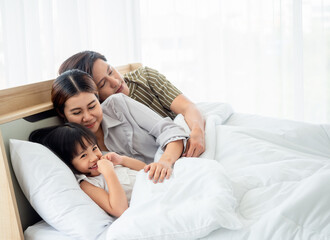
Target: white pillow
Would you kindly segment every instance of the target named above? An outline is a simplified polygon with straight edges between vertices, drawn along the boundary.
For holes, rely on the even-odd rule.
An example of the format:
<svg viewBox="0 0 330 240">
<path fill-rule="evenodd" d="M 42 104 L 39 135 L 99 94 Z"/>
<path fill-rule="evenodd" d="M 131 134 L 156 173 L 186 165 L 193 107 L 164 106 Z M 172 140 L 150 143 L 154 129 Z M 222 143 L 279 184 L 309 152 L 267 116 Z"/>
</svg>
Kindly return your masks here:
<svg viewBox="0 0 330 240">
<path fill-rule="evenodd" d="M 67 235 L 71 238 L 86 239 L 97 239 L 114 220 L 81 190 L 70 168 L 63 163 L 58 157 L 47 148 L 39 144 L 25 141 L 10 139 L 10 149 L 11 159 L 14 171 L 22 190 L 32 206 L 36 211 L 46 222 L 57 230 Z"/>
<path fill-rule="evenodd" d="M 223 167 L 217 161 L 198 158 L 181 158 L 175 164 L 171 178 L 161 183 L 155 184 L 148 179 L 148 174 L 141 170 L 137 176 L 132 195 L 130 206 L 121 217 L 116 220 L 109 228 L 107 234 L 107 240 L 132 239 L 150 240 L 175 239 L 198 239 L 206 236 L 213 231 L 219 228 L 224 228 L 234 230 L 242 228 L 242 224 L 239 219 L 235 211 L 237 204 L 236 199 L 233 195 L 232 183 L 226 175 Z"/>
</svg>

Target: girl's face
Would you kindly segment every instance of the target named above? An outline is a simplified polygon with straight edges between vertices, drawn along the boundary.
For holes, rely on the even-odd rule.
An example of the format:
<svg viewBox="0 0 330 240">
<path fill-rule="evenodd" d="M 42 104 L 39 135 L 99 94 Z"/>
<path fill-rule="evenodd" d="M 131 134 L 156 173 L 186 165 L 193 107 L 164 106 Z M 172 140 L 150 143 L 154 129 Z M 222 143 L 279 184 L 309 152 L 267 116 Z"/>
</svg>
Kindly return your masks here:
<svg viewBox="0 0 330 240">
<path fill-rule="evenodd" d="M 120 74 L 117 70 L 101 59 L 97 59 L 94 63 L 92 69 L 93 79 L 96 84 L 97 85 L 100 98 L 101 101 L 103 101 L 108 97 L 113 94 L 120 93 L 122 93 L 126 95 L 129 95 L 129 89 L 127 85 Z"/>
<path fill-rule="evenodd" d="M 98 170 L 97 161 L 101 158 L 102 154 L 100 150 L 96 144 L 94 145 L 89 143 L 84 139 L 83 138 L 84 143 L 87 147 L 87 149 L 83 149 L 78 143 L 77 147 L 77 151 L 78 155 L 77 156 L 73 158 L 72 163 L 73 167 L 80 172 L 90 176 L 97 176 L 101 174 Z"/>
<path fill-rule="evenodd" d="M 90 129 L 94 134 L 97 133 L 100 128 L 103 117 L 103 114 L 101 106 L 95 94 L 86 92 L 83 92 L 68 99 L 65 103 L 64 114 L 68 122 L 72 122 L 77 123 L 86 127 Z"/>
</svg>

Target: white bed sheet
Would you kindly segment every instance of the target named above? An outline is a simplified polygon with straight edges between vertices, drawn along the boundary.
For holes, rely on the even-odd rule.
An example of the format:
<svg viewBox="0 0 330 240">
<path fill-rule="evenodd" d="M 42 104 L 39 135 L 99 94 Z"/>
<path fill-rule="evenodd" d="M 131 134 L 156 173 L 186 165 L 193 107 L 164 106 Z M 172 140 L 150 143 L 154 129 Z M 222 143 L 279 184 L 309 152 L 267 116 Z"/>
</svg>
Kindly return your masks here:
<svg viewBox="0 0 330 240">
<path fill-rule="evenodd" d="M 42 220 L 27 228 L 24 232 L 24 239 L 27 240 L 73 240 L 72 237 L 66 235 L 58 231 L 51 226 L 43 220 Z M 101 234 L 99 239 L 106 239 L 106 231 Z M 91 228 L 92 230 L 92 225 Z"/>
<path fill-rule="evenodd" d="M 44 239 L 53 240 L 70 240 L 71 238 L 56 230 L 45 222 L 46 221 L 41 220 L 41 221 L 27 228 L 24 232 L 24 239 L 31 240 L 46 240 Z"/>
<path fill-rule="evenodd" d="M 214 231 L 204 239 L 302 239 L 330 239 L 330 184 L 330 125 L 324 124 L 312 124 L 231 112 L 230 106 L 222 104 L 201 104 L 201 109 L 207 120 L 206 124 L 207 136 L 206 140 L 207 150 L 202 157 L 218 160 L 225 169 L 234 187 L 234 194 L 238 204 L 237 213 L 243 226 L 242 230 L 230 230 L 223 228 Z M 50 239 L 50 234 L 55 234 L 57 239 L 67 240 L 45 223 L 32 226 L 24 232 L 28 239 Z"/>
</svg>

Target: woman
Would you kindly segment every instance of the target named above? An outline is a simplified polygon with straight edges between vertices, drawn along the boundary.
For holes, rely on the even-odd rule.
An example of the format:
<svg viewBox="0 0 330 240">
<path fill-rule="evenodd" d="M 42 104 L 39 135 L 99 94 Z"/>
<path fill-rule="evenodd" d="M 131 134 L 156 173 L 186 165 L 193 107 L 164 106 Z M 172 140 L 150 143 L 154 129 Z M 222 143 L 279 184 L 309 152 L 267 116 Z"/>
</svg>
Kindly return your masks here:
<svg viewBox="0 0 330 240">
<path fill-rule="evenodd" d="M 164 117 L 168 116 L 173 119 L 178 114 L 182 114 L 191 130 L 190 136 L 184 156 L 189 157 L 199 157 L 205 150 L 205 138 L 204 119 L 194 103 L 187 98 L 172 84 L 166 78 L 166 77 L 155 70 L 147 67 L 143 67 L 126 74 L 122 77 L 113 66 L 109 65 L 105 57 L 99 53 L 92 51 L 85 51 L 76 54 L 70 57 L 62 63 L 59 70 L 59 74 L 71 69 L 79 69 L 86 72 L 91 75 L 97 86 L 101 102 L 111 95 L 118 93 L 122 93 L 140 102 Z"/>
<path fill-rule="evenodd" d="M 184 148 L 184 141 L 188 136 L 182 128 L 173 123 L 171 119 L 167 118 L 162 118 L 153 111 L 123 94 L 116 94 L 106 99 L 101 105 L 98 99 L 98 93 L 96 85 L 89 74 L 79 70 L 70 70 L 63 73 L 54 81 L 51 96 L 54 108 L 65 121 L 77 123 L 88 128 L 96 135 L 100 149 L 103 151 L 110 151 L 140 160 L 148 164 L 143 170 L 149 171 L 149 176 L 155 183 L 163 181 L 165 177 L 169 178 L 172 171 L 172 166 L 177 159 L 181 156 Z M 153 162 L 154 156 L 159 146 L 163 147 L 164 153 L 158 162 Z"/>
</svg>

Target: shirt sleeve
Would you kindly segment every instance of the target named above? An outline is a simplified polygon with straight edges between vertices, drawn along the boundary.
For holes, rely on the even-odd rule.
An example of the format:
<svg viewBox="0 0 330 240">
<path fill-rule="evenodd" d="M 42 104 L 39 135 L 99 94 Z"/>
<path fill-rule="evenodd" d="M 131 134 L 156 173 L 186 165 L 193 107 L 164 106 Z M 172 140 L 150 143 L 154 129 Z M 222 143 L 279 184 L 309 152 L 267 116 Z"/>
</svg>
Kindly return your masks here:
<svg viewBox="0 0 330 240">
<path fill-rule="evenodd" d="M 151 68 L 145 67 L 146 72 L 147 76 L 147 81 L 150 88 L 159 100 L 163 107 L 169 110 L 173 100 L 179 95 L 183 93 L 178 89 L 169 81 L 168 81 L 164 75 L 159 73 L 158 71 Z"/>
<path fill-rule="evenodd" d="M 155 137 L 157 143 L 163 148 L 170 142 L 178 140 L 186 140 L 189 136 L 182 127 L 174 123 L 169 117 L 163 118 L 153 111 L 144 105 L 122 94 L 116 94 L 115 98 L 121 98 L 116 104 L 118 107 L 127 108 L 122 111 L 128 119 L 131 116 L 139 127 L 147 131 L 151 135 Z"/>
</svg>

